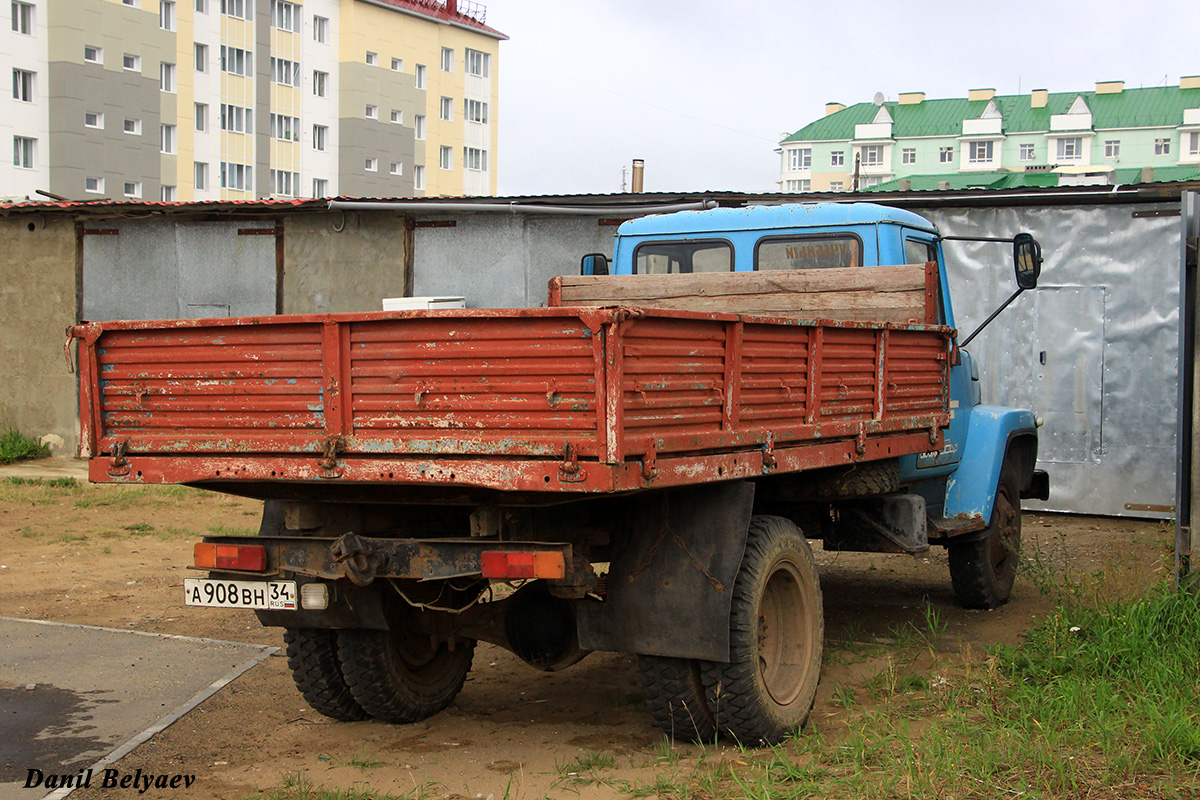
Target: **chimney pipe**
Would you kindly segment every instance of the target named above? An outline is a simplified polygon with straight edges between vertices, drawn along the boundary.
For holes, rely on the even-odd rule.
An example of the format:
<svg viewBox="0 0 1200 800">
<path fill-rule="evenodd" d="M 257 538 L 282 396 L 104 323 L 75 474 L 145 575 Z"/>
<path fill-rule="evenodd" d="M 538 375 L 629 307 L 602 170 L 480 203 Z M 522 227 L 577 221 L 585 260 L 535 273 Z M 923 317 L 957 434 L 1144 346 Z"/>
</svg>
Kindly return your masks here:
<svg viewBox="0 0 1200 800">
<path fill-rule="evenodd" d="M 632 163 L 632 193 L 643 193 L 644 189 L 644 159 L 634 159 Z"/>
<path fill-rule="evenodd" d="M 457 0 L 445 0 L 445 7 L 447 12 L 452 15 L 457 15 Z"/>
</svg>

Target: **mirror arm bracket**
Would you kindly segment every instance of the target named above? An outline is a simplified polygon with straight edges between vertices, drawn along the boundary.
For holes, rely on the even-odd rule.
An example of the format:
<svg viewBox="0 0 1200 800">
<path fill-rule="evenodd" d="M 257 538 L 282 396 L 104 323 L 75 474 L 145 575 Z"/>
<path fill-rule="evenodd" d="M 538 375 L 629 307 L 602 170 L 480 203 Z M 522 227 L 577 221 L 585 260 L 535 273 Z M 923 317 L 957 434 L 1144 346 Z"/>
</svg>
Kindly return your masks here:
<svg viewBox="0 0 1200 800">
<path fill-rule="evenodd" d="M 1002 312 L 1021 294 L 1026 290 L 1023 288 L 1019 288 L 998 308 L 973 332 L 963 341 L 959 345 L 960 348 L 964 348 L 985 328 Z"/>
</svg>

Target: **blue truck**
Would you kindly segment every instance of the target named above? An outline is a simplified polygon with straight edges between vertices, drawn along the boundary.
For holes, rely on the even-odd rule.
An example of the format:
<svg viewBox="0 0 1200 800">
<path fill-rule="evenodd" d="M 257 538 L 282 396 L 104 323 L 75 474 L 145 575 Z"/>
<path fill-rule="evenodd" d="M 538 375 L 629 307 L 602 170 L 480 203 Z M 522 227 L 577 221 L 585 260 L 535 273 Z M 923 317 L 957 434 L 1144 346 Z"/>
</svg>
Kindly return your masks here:
<svg viewBox="0 0 1200 800">
<path fill-rule="evenodd" d="M 827 550 L 911 553 L 946 546 L 955 593 L 970 608 L 995 608 L 1011 596 L 1020 542 L 1022 499 L 1048 497 L 1048 476 L 1035 468 L 1038 425 L 1032 411 L 983 405 L 974 364 L 958 337 L 940 234 L 916 214 L 876 205 L 818 203 L 663 214 L 624 222 L 617 231 L 614 256 L 584 255 L 579 274 L 551 279 L 548 308 L 402 311 L 206 320 L 84 323 L 72 331 L 81 343 L 81 415 L 92 480 L 122 483 L 174 482 L 265 500 L 258 536 L 209 535 L 195 546 L 193 567 L 206 575 L 183 581 L 186 605 L 253 609 L 263 625 L 282 627 L 295 683 L 312 708 L 334 719 L 414 723 L 446 708 L 462 688 L 479 640 L 504 647 L 538 670 L 563 670 L 594 650 L 636 654 L 651 715 L 667 735 L 699 741 L 727 735 L 745 743 L 776 742 L 807 722 L 819 680 L 824 634 L 821 586 L 810 540 Z M 1006 304 L 1037 284 L 1041 249 L 1029 234 L 999 241 L 1012 247 L 1017 288 Z"/>
</svg>

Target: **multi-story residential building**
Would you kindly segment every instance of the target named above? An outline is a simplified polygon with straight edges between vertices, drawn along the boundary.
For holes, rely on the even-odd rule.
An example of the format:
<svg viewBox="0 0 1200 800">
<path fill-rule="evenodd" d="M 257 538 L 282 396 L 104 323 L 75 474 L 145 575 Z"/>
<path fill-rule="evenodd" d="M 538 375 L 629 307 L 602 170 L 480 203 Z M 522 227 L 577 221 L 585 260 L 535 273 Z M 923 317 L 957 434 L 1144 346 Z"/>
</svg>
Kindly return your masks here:
<svg viewBox="0 0 1200 800">
<path fill-rule="evenodd" d="M 38 190 L 73 199 L 232 200 L 271 197 L 476 195 L 496 193 L 498 44 L 507 37 L 485 24 L 485 8 L 466 0 L 101 0 L 11 0 L 11 24 L 0 29 L 0 72 L 12 72 L 12 97 L 0 97 L 0 140 L 13 142 L 12 165 L 0 160 L 0 197 L 32 196 Z"/>
<path fill-rule="evenodd" d="M 881 94 L 872 102 L 853 105 L 827 104 L 825 117 L 809 124 L 782 140 L 780 188 L 785 192 L 848 191 L 898 184 L 918 188 L 1037 185 L 1187 179 L 1200 173 L 1200 76 L 1182 78 L 1178 86 L 1126 89 L 1122 81 L 1098 82 L 1094 91 L 1053 93 L 1040 89 L 1021 95 L 997 95 L 993 89 L 973 89 L 966 98 L 927 100 L 921 92 L 901 93 L 897 102 L 885 102 Z"/>
</svg>

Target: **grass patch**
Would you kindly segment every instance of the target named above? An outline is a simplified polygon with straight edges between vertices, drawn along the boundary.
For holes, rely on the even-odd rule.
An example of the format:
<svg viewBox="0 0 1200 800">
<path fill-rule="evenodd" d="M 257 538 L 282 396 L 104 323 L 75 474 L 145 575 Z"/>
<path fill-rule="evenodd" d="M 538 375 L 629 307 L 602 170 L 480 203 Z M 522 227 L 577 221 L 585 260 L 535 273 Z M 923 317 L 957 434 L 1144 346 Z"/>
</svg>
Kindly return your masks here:
<svg viewBox="0 0 1200 800">
<path fill-rule="evenodd" d="M 402 794 L 387 793 L 366 787 L 328 788 L 313 782 L 308 776 L 301 774 L 285 775 L 280 785 L 265 790 L 257 796 L 266 800 L 426 800 L 440 796 L 437 785 L 432 783 L 423 783 Z"/>
<path fill-rule="evenodd" d="M 18 461 L 47 457 L 51 454 L 49 448 L 38 440 L 26 437 L 14 429 L 9 429 L 0 434 L 0 464 L 9 464 Z"/>
</svg>

